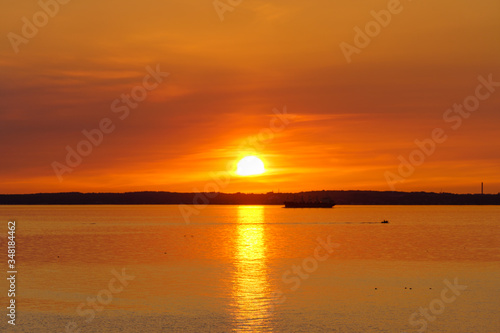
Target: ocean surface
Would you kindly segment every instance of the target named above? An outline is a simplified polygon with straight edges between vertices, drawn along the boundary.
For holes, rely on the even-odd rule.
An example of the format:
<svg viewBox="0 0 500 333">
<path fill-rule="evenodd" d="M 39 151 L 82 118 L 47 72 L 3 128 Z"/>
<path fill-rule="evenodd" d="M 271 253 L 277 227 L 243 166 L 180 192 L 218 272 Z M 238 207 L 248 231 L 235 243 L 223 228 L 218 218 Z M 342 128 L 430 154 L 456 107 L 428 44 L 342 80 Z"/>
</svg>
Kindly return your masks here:
<svg viewBox="0 0 500 333">
<path fill-rule="evenodd" d="M 146 205 L 141 206 L 0 206 L 2 221 L 2 266 L 7 276 L 7 221 L 16 220 L 16 326 L 9 325 L 7 314 L 9 284 L 5 278 L 0 284 L 0 300 L 3 310 L 0 332 L 123 332 L 490 332 L 500 332 L 500 206 L 337 206 L 332 209 L 285 209 L 278 206 L 188 206 Z"/>
</svg>

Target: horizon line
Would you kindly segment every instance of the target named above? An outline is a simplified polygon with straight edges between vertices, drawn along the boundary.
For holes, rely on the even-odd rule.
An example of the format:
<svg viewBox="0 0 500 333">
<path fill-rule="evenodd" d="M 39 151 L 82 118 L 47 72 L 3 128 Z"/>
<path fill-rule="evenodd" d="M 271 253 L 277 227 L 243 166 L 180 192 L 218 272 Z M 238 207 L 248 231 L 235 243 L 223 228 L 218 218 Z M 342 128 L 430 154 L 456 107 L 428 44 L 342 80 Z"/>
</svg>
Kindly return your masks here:
<svg viewBox="0 0 500 333">
<path fill-rule="evenodd" d="M 426 190 L 414 191 L 403 191 L 381 190 L 306 190 L 295 192 L 276 192 L 272 191 L 264 192 L 227 192 L 203 191 L 197 192 L 167 191 L 143 190 L 141 191 L 108 192 L 86 192 L 74 191 L 52 192 L 43 192 L 21 193 L 0 193 L 0 195 L 28 195 L 51 194 L 119 194 L 142 193 L 164 193 L 187 194 L 209 193 L 228 194 L 262 195 L 271 194 L 296 194 L 312 192 L 369 192 L 392 193 L 417 193 L 440 194 L 465 195 L 500 195 L 500 192 L 496 193 L 464 193 L 444 192 L 424 191 Z"/>
</svg>

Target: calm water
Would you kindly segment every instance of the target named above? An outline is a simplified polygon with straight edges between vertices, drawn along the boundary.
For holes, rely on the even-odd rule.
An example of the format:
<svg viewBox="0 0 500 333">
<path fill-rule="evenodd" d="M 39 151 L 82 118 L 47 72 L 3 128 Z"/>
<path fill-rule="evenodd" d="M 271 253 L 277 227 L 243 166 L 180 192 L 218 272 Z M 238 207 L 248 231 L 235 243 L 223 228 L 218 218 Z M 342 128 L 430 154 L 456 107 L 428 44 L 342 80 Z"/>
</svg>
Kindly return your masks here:
<svg viewBox="0 0 500 333">
<path fill-rule="evenodd" d="M 13 332 L 334 332 L 449 332 L 500 332 L 500 207 L 410 206 L 337 206 L 333 209 L 285 209 L 275 206 L 208 206 L 186 224 L 177 206 L 0 206 L 5 236 L 8 218 L 17 220 L 17 325 L 12 329 L 5 316 L 0 325 L 0 331 Z M 1 284 L 0 300 L 6 307 L 8 286 L 4 280 Z M 449 283 L 465 286 L 450 290 Z M 3 252 L 6 253 L 5 238 L 1 238 Z M 385 218 L 390 224 L 380 224 Z"/>
</svg>

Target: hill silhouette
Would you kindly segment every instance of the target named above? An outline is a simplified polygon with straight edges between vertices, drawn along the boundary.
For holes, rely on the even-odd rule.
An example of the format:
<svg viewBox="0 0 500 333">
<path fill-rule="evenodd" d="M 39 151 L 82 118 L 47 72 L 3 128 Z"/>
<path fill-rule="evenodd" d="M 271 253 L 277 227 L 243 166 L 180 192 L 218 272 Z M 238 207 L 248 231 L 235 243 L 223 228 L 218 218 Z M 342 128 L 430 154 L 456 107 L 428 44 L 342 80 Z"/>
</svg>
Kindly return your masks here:
<svg viewBox="0 0 500 333">
<path fill-rule="evenodd" d="M 145 191 L 144 192 L 106 193 L 84 193 L 76 192 L 54 193 L 18 194 L 0 194 L 0 205 L 88 205 L 111 204 L 118 205 L 125 204 L 129 205 L 146 204 L 195 204 L 240 205 L 281 205 L 286 201 L 301 201 L 332 200 L 338 205 L 500 205 L 500 194 L 464 194 L 420 192 L 372 191 L 314 191 L 294 193 L 277 193 L 271 192 L 263 194 L 243 193 L 221 193 L 217 192 L 201 193 L 186 193 Z"/>
</svg>

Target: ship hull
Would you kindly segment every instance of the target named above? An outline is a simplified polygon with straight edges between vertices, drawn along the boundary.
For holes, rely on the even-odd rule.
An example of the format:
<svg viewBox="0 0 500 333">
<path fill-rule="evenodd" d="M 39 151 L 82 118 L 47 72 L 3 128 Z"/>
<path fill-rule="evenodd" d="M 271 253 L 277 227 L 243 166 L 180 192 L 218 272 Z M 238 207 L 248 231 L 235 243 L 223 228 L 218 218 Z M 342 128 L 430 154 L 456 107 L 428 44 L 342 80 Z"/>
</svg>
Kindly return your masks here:
<svg viewBox="0 0 500 333">
<path fill-rule="evenodd" d="M 332 203 L 316 202 L 284 202 L 285 206 L 284 208 L 331 208 L 336 205 Z"/>
</svg>

